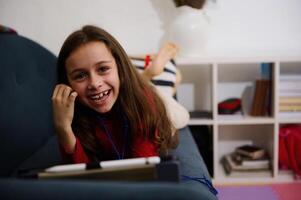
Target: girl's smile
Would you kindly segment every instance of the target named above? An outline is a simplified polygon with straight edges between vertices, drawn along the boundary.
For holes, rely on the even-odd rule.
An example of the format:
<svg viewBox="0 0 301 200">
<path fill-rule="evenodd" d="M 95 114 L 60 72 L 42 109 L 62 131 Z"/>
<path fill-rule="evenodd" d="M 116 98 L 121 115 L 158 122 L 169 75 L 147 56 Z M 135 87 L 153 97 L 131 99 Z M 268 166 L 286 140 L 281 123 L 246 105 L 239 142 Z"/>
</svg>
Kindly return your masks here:
<svg viewBox="0 0 301 200">
<path fill-rule="evenodd" d="M 98 94 L 94 94 L 90 96 L 92 97 L 90 97 L 93 101 L 98 102 L 105 99 L 109 94 L 110 90 L 107 90 Z"/>
<path fill-rule="evenodd" d="M 90 42 L 80 47 L 70 54 L 66 61 L 66 67 L 68 80 L 70 85 L 73 90 L 77 92 L 80 102 L 85 105 L 98 112 L 103 113 L 110 111 L 117 99 L 119 94 L 120 81 L 119 78 L 117 65 L 113 56 L 104 43 L 100 42 Z"/>
</svg>

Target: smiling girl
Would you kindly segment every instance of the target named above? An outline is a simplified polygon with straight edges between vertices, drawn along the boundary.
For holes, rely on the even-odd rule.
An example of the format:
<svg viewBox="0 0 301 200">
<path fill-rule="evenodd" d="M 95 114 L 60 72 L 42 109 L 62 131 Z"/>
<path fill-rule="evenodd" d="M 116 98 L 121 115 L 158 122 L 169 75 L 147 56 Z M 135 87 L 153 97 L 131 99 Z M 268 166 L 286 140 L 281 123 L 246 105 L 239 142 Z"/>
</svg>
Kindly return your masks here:
<svg viewBox="0 0 301 200">
<path fill-rule="evenodd" d="M 121 45 L 108 33 L 100 28 L 92 26 L 87 26 L 71 34 L 64 43 L 58 57 L 58 83 L 54 90 L 52 98 L 54 123 L 64 158 L 70 163 L 76 163 L 129 158 L 161 155 L 166 154 L 171 147 L 175 147 L 177 143 L 177 134 L 172 136 L 173 126 L 168 117 L 164 104 L 147 80 L 142 77 L 132 65 Z"/>
</svg>

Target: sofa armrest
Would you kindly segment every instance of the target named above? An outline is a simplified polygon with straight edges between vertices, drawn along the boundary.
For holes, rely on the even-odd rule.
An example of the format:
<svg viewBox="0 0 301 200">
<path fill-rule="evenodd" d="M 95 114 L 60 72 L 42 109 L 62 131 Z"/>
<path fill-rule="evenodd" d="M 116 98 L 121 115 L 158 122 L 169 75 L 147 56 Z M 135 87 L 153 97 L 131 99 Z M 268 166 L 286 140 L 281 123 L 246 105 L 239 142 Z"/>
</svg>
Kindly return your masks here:
<svg viewBox="0 0 301 200">
<path fill-rule="evenodd" d="M 180 141 L 179 145 L 176 149 L 171 152 L 171 154 L 176 156 L 179 158 L 180 162 L 180 173 L 181 175 L 194 176 L 200 176 L 205 175 L 208 180 L 212 179 L 211 178 L 202 157 L 199 152 L 198 148 L 188 127 L 185 127 L 179 130 L 179 141 Z"/>
<path fill-rule="evenodd" d="M 143 183 L 143 184 L 135 182 L 103 182 L 99 181 L 59 180 L 49 180 L 45 181 L 39 180 L 1 179 L 0 180 L 0 199 L 11 199 L 20 200 L 25 199 L 38 200 L 42 199 L 47 200 L 71 199 L 75 200 L 118 199 L 166 199 L 175 200 L 179 199 L 183 200 L 200 199 L 213 199 L 205 197 L 203 191 L 186 185 L 173 184 L 169 183 Z"/>
<path fill-rule="evenodd" d="M 200 153 L 190 130 L 188 127 L 183 127 L 185 128 L 179 130 L 180 141 L 179 145 L 176 149 L 171 152 L 171 154 L 177 156 L 179 159 L 180 183 L 183 185 L 189 185 L 192 189 L 192 187 L 202 192 L 202 194 L 206 196 L 204 199 L 217 199 L 216 195 L 217 193 L 211 182 L 211 178 L 206 166 Z"/>
</svg>

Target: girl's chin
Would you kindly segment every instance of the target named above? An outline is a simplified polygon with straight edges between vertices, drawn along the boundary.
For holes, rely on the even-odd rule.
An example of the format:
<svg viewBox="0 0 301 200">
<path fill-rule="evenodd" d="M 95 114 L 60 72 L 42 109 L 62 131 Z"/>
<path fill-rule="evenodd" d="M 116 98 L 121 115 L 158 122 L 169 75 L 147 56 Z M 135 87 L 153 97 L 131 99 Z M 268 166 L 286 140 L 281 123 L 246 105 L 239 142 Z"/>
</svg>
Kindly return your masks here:
<svg viewBox="0 0 301 200">
<path fill-rule="evenodd" d="M 99 113 L 102 113 L 103 114 L 111 111 L 112 107 L 108 108 L 98 108 L 94 109 L 96 108 L 93 109 Z"/>
<path fill-rule="evenodd" d="M 110 101 L 110 103 L 108 103 L 101 105 L 91 105 L 90 108 L 91 108 L 97 112 L 100 113 L 106 113 L 111 111 L 113 107 L 114 103 L 113 105 Z"/>
</svg>

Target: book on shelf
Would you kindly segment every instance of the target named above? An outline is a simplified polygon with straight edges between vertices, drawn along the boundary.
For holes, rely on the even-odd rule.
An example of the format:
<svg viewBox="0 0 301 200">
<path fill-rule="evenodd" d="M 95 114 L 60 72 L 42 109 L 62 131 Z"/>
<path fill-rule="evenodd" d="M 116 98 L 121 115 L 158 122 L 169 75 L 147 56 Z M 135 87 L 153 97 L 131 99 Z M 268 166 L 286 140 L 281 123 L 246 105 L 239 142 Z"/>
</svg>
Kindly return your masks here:
<svg viewBox="0 0 301 200">
<path fill-rule="evenodd" d="M 260 79 L 255 81 L 255 90 L 254 92 L 252 106 L 251 110 L 250 115 L 255 116 L 262 116 L 269 115 L 271 112 L 271 80 L 267 79 Z"/>
<path fill-rule="evenodd" d="M 280 90 L 278 91 L 279 95 L 280 96 L 287 97 L 285 96 L 292 97 L 300 97 L 301 95 L 301 87 L 300 89 L 290 90 Z"/>
<path fill-rule="evenodd" d="M 192 119 L 196 118 L 205 119 L 212 119 L 212 112 L 207 111 L 203 110 L 196 110 L 192 111 L 189 111 L 190 118 Z"/>
<path fill-rule="evenodd" d="M 284 91 L 280 92 L 279 93 L 279 97 L 288 98 L 301 97 L 301 92 L 296 92 L 288 91 L 282 92 Z"/>
<path fill-rule="evenodd" d="M 259 80 L 258 79 L 255 83 L 255 88 L 253 100 L 252 104 L 252 108 L 250 114 L 253 116 L 259 116 L 260 114 L 259 108 L 260 106 L 260 101 L 262 101 L 262 93 L 261 95 L 262 91 L 262 82 Z"/>
<path fill-rule="evenodd" d="M 223 156 L 221 160 L 221 163 L 227 175 L 229 175 L 233 176 L 237 175 L 241 177 L 246 175 L 250 176 L 257 175 L 268 175 L 272 172 L 270 172 L 271 165 L 270 158 L 267 152 L 262 148 L 257 146 L 251 145 L 243 145 L 238 147 L 231 153 L 229 153 Z"/>
<path fill-rule="evenodd" d="M 252 107 L 252 99 L 254 95 L 254 86 L 247 86 L 244 90 L 242 94 L 241 101 L 241 109 L 243 114 L 245 115 L 249 115 L 251 111 Z"/>
<path fill-rule="evenodd" d="M 288 91 L 292 90 L 293 91 L 301 91 L 301 80 L 297 80 L 293 81 L 280 81 L 279 84 L 279 89 L 280 91 L 284 91 L 288 90 Z"/>
<path fill-rule="evenodd" d="M 297 120 L 301 118 L 301 111 L 280 111 L 279 114 L 278 113 L 280 119 L 290 119 Z"/>
<path fill-rule="evenodd" d="M 270 168 L 266 169 L 248 170 L 236 170 L 232 168 L 231 167 L 229 163 L 226 158 L 227 157 L 223 157 L 222 161 L 222 165 L 226 175 L 230 177 L 244 178 L 257 177 L 267 177 L 271 176 L 271 172 Z"/>
<path fill-rule="evenodd" d="M 301 81 L 301 74 L 294 74 L 284 73 L 286 74 L 282 73 L 284 74 L 280 74 L 279 79 L 279 81 Z"/>
<path fill-rule="evenodd" d="M 233 160 L 236 164 L 246 167 L 253 167 L 264 168 L 268 168 L 270 164 L 270 160 L 268 154 L 266 154 L 262 157 L 255 159 L 253 159 L 247 156 L 242 155 L 238 153 L 235 152 L 231 154 L 232 161 Z"/>
<path fill-rule="evenodd" d="M 266 153 L 265 149 L 262 148 L 254 145 L 242 145 L 244 146 L 240 146 L 235 149 L 235 152 L 248 157 L 252 159 L 256 159 L 264 157 Z"/>
<path fill-rule="evenodd" d="M 265 170 L 249 171 L 243 171 L 245 172 L 237 171 L 233 171 L 229 174 L 226 175 L 230 177 L 233 178 L 247 178 L 245 179 L 254 178 L 258 178 L 256 177 L 260 178 L 267 177 L 272 177 L 272 172 L 269 168 L 269 170 Z"/>
<path fill-rule="evenodd" d="M 272 63 L 261 63 L 260 67 L 261 69 L 261 75 L 262 79 L 272 79 L 272 73 L 274 64 Z"/>
<path fill-rule="evenodd" d="M 280 104 L 279 107 L 279 111 L 282 112 L 291 111 L 289 112 L 294 112 L 299 111 L 297 112 L 301 111 L 301 104 Z"/>
<path fill-rule="evenodd" d="M 300 111 L 301 97 L 301 75 L 291 74 L 280 74 L 279 80 L 279 109 L 281 112 L 290 111 Z"/>
<path fill-rule="evenodd" d="M 267 164 L 257 163 L 259 162 L 251 164 L 243 165 L 235 161 L 233 157 L 233 153 L 231 153 L 226 155 L 225 155 L 222 162 L 226 162 L 224 164 L 228 165 L 228 169 L 229 167 L 231 172 L 232 170 L 237 171 L 243 171 L 264 170 L 269 169 L 269 161 Z M 249 162 L 251 162 L 250 160 Z"/>
<path fill-rule="evenodd" d="M 269 79 L 267 84 L 266 87 L 265 99 L 264 99 L 262 111 L 264 116 L 265 115 L 271 116 L 272 114 L 272 103 L 273 95 L 272 88 L 273 82 L 272 84 L 272 79 L 273 78 Z"/>
<path fill-rule="evenodd" d="M 279 104 L 284 104 L 282 105 L 289 104 L 301 104 L 301 96 L 298 97 L 297 96 L 295 97 L 286 97 L 280 96 L 279 100 Z M 299 94 L 301 95 L 301 93 Z"/>
<path fill-rule="evenodd" d="M 257 175 L 264 174 L 266 175 L 270 173 L 270 165 L 260 166 L 261 165 L 245 166 L 239 165 L 235 163 L 232 159 L 230 154 L 228 154 L 223 157 L 221 161 L 223 167 L 226 174 L 230 176 L 241 175 L 239 176 L 250 175 Z"/>
<path fill-rule="evenodd" d="M 267 81 L 266 86 L 266 88 L 264 100 L 262 110 L 262 115 L 267 115 L 271 116 L 272 114 L 272 104 L 273 94 L 272 90 L 273 84 L 274 77 L 273 79 L 274 70 L 274 66 L 275 64 L 271 62 L 267 63 L 262 63 L 261 66 L 262 72 L 261 70 L 262 78 L 263 79 Z"/>
<path fill-rule="evenodd" d="M 282 112 L 300 112 L 301 110 L 301 92 L 300 92 L 299 96 L 292 96 L 286 95 L 288 96 L 283 96 L 283 93 L 280 93 L 279 102 L 279 111 Z M 288 92 L 287 94 L 289 94 Z"/>
</svg>

